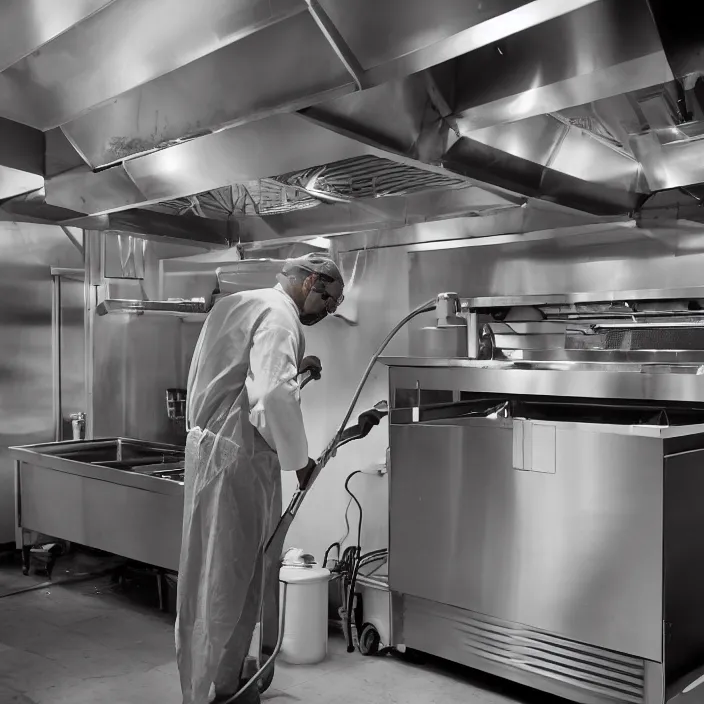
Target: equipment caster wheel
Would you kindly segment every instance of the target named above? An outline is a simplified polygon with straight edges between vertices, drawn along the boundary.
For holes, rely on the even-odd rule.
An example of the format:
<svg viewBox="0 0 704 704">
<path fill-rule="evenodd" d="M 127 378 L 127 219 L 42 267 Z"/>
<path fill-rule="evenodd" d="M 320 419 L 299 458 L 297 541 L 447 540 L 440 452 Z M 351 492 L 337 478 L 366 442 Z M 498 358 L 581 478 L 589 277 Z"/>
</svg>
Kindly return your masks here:
<svg viewBox="0 0 704 704">
<path fill-rule="evenodd" d="M 364 656 L 372 656 L 378 654 L 380 646 L 380 636 L 376 628 L 370 624 L 366 624 L 363 628 L 359 640 L 359 651 Z"/>
</svg>

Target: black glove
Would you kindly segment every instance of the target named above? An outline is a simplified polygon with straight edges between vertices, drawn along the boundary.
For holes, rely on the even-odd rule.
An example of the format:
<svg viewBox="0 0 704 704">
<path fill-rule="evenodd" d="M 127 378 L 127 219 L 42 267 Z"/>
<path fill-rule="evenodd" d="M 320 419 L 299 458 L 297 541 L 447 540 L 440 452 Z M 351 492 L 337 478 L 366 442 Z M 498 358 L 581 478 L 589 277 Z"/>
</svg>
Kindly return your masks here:
<svg viewBox="0 0 704 704">
<path fill-rule="evenodd" d="M 373 427 L 379 425 L 380 421 L 386 414 L 376 409 L 371 409 L 364 412 L 359 415 L 357 425 L 359 429 L 359 433 L 361 437 L 366 437 Z"/>
<path fill-rule="evenodd" d="M 319 380 L 322 372 L 322 365 L 319 358 L 316 356 L 308 356 L 303 359 L 299 368 L 299 374 L 310 373 L 311 377 Z"/>
<path fill-rule="evenodd" d="M 309 458 L 308 463 L 305 468 L 295 471 L 298 479 L 299 489 L 306 489 L 310 478 L 316 466 L 315 460 Z"/>
</svg>

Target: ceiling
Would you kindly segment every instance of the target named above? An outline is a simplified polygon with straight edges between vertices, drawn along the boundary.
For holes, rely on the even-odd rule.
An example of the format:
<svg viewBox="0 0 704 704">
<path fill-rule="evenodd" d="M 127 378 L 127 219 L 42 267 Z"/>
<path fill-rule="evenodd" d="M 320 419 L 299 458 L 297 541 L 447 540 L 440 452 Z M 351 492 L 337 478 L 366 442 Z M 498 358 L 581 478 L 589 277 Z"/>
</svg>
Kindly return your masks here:
<svg viewBox="0 0 704 704">
<path fill-rule="evenodd" d="M 521 211 L 521 220 L 543 228 L 633 218 L 653 222 L 701 221 L 704 173 L 704 41 L 683 0 L 354 0 L 71 0 L 5 0 L 0 7 L 0 219 L 54 223 L 220 245 L 352 233 L 457 217 L 475 217 L 480 235 L 505 234 L 506 212 Z"/>
</svg>

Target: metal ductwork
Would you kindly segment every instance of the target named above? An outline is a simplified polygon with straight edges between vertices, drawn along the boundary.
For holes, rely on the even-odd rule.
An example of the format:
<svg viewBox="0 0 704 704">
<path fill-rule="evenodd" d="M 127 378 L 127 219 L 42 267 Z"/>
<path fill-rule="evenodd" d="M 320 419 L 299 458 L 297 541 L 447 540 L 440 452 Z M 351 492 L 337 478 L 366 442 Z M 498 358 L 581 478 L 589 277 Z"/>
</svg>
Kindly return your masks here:
<svg viewBox="0 0 704 704">
<path fill-rule="evenodd" d="M 500 126 L 485 128 L 459 140 L 446 154 L 445 161 L 448 167 L 479 180 L 488 180 L 498 185 L 539 198 L 546 198 L 573 208 L 602 215 L 624 213 L 634 211 L 645 197 L 640 165 L 634 157 L 592 128 L 582 126 L 558 114 L 548 114 Z"/>
<path fill-rule="evenodd" d="M 461 57 L 456 62 L 458 76 L 455 100 L 455 113 L 460 130 L 465 133 L 558 111 L 671 81 L 673 75 L 647 2 L 640 0 L 602 0 L 528 29 Z"/>
<path fill-rule="evenodd" d="M 44 135 L 39 131 L 25 125 L 0 117 L 0 204 L 4 200 L 43 187 L 44 161 Z"/>
<path fill-rule="evenodd" d="M 124 219 L 133 232 L 156 229 L 217 244 L 263 237 L 294 237 L 308 228 L 319 234 L 358 232 L 360 227 L 384 228 L 455 215 L 486 216 L 499 208 L 520 207 L 530 199 L 548 202 L 568 215 L 629 216 L 656 191 L 704 183 L 704 161 L 699 154 L 704 121 L 701 41 L 688 28 L 679 2 L 656 0 L 438 0 L 432 3 L 413 0 L 271 0 L 205 0 L 201 3 L 167 0 L 77 0 L 68 11 L 44 0 L 9 0 L 0 11 L 0 196 L 2 216 L 114 229 L 108 221 Z"/>
<path fill-rule="evenodd" d="M 134 235 L 158 241 L 168 240 L 182 244 L 186 242 L 210 248 L 227 247 L 236 239 L 234 225 L 228 222 L 198 217 L 192 215 L 179 217 L 170 214 L 142 209 L 128 210 L 101 216 L 86 216 L 80 213 L 51 205 L 46 202 L 44 189 L 42 188 L 15 197 L 4 202 L 0 208 L 0 219 L 96 230 L 101 230 Z"/>
<path fill-rule="evenodd" d="M 373 156 L 363 156 L 285 174 L 271 178 L 264 178 L 161 203 L 150 208 L 180 215 L 191 212 L 203 217 L 222 219 L 250 215 L 262 217 L 287 214 L 325 204 L 359 202 L 393 196 L 403 196 L 436 190 L 447 190 L 466 186 L 463 179 L 425 170 Z"/>
<path fill-rule="evenodd" d="M 460 55 L 484 44 L 595 0 L 499 0 L 491 3 L 439 0 L 433 6 L 401 0 L 346 2 L 342 0 L 277 0 L 273 2 L 210 0 L 196 4 L 184 0 L 175 8 L 172 0 L 118 0 L 82 20 L 33 54 L 35 46 L 0 75 L 0 103 L 5 116 L 43 130 L 60 126 L 93 168 L 207 132 L 274 113 L 301 108 L 347 92 L 399 78 Z M 26 14 L 19 23 L 42 25 L 44 16 Z M 333 33 L 320 31 L 320 23 L 340 29 Z M 359 66 L 364 78 L 351 75 L 352 64 Z M 15 25 L 2 21 L 7 33 L 20 29 Z"/>
</svg>

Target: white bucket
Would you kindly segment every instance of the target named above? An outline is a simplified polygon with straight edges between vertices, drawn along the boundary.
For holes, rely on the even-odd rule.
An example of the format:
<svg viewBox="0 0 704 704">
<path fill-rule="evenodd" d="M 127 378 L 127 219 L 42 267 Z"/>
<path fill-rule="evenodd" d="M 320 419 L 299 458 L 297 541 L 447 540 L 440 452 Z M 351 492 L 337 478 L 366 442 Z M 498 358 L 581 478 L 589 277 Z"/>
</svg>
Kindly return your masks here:
<svg viewBox="0 0 704 704">
<path fill-rule="evenodd" d="M 298 567 L 285 566 L 280 569 L 280 580 L 286 583 L 286 603 L 283 603 L 283 585 L 281 585 L 282 602 L 280 607 L 285 609 L 285 622 L 283 642 L 280 657 L 289 664 L 310 665 L 323 661 L 327 657 L 328 634 L 328 583 L 331 575 L 328 570 L 316 566 Z"/>
</svg>

